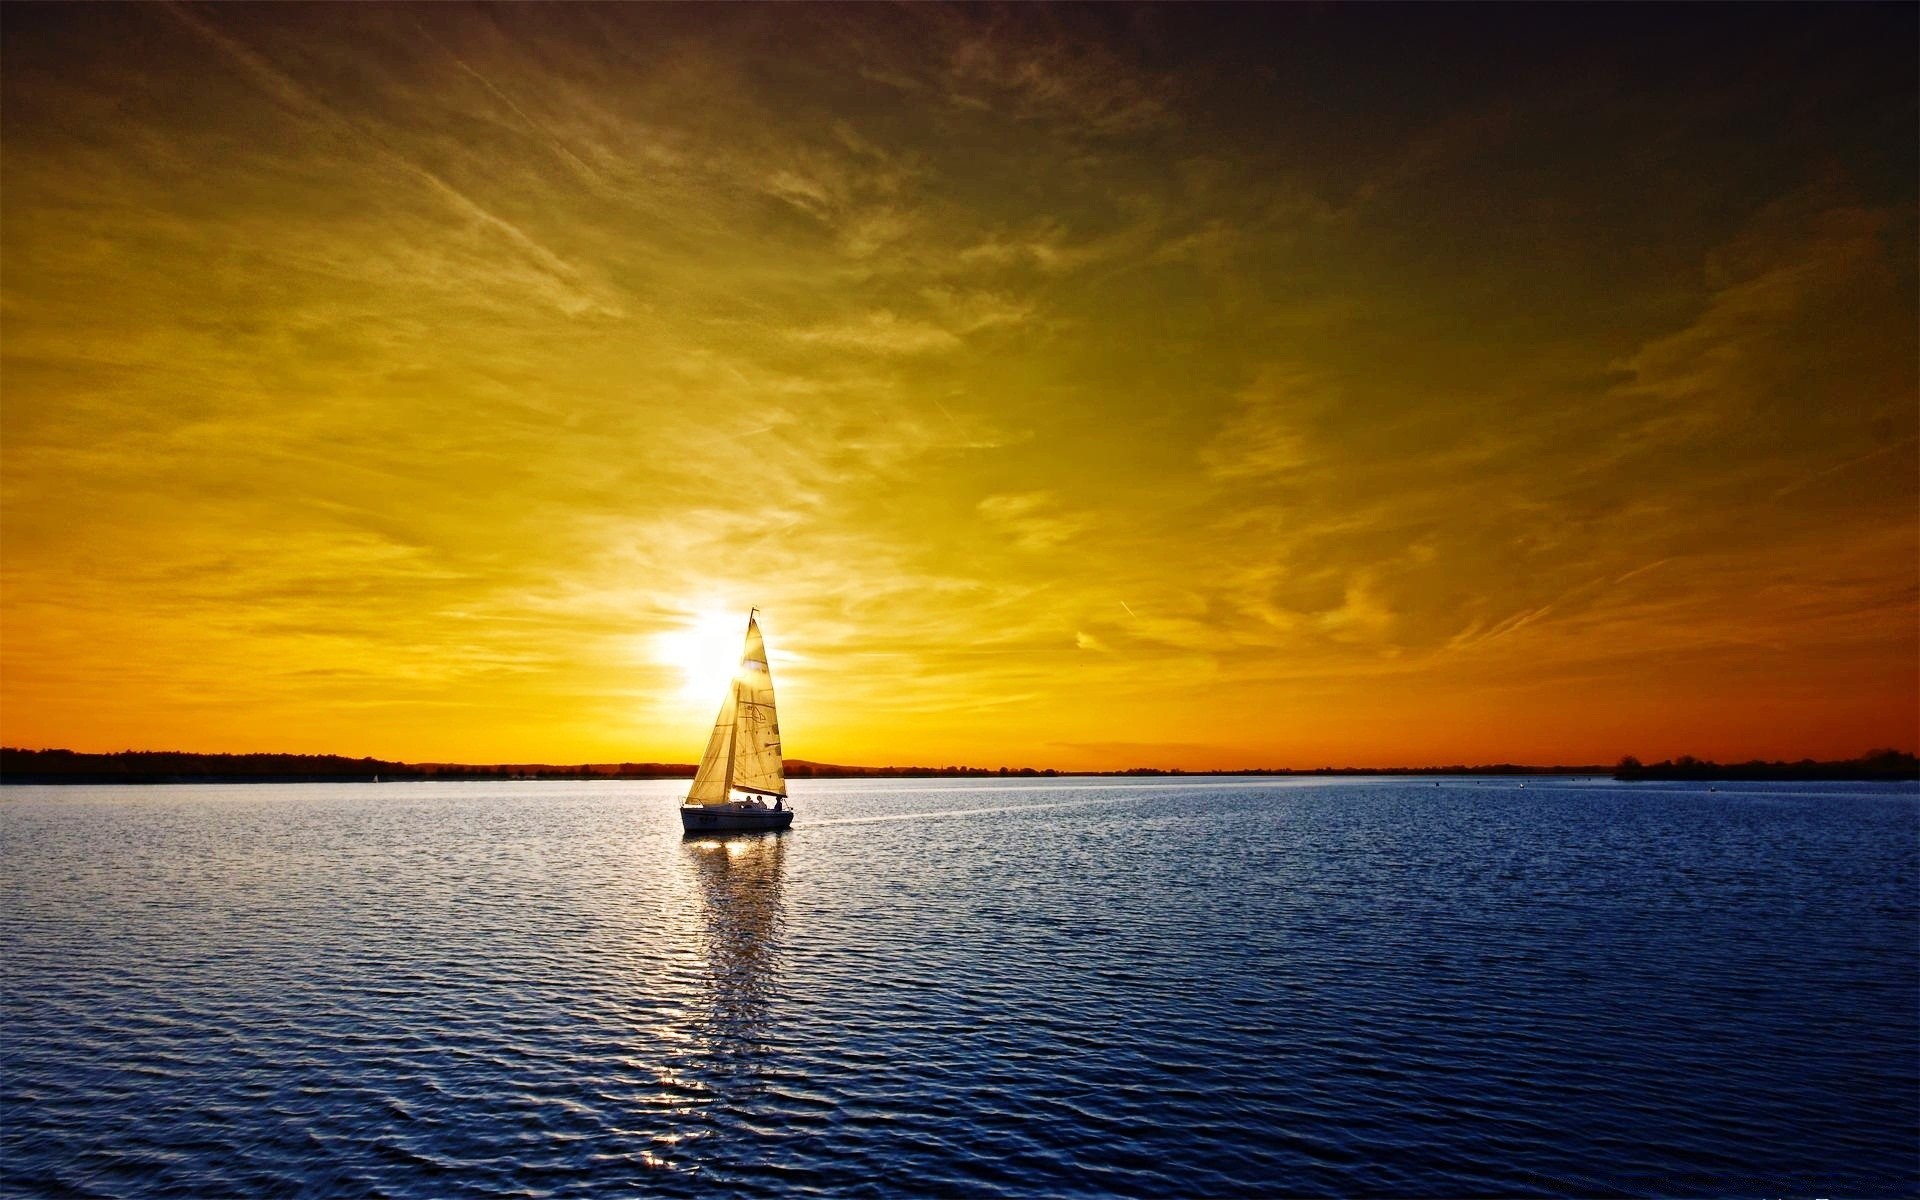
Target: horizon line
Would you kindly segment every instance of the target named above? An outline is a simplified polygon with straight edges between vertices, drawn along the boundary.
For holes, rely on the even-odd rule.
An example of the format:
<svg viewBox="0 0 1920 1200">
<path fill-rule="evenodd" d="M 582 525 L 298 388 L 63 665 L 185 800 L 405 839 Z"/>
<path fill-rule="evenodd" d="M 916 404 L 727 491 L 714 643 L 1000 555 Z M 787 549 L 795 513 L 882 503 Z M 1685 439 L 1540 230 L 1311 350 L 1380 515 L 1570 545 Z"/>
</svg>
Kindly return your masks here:
<svg viewBox="0 0 1920 1200">
<path fill-rule="evenodd" d="M 1611 763 L 1573 763 L 1465 762 L 1391 766 L 1366 765 L 1256 766 L 1194 768 L 1147 766 L 1072 769 L 1051 767 L 957 764 L 853 764 L 784 757 L 790 778 L 856 778 L 865 775 L 938 775 L 1088 777 L 1131 775 L 1269 775 L 1475 773 L 1610 774 L 1624 767 L 1647 768 L 1663 765 L 1680 767 L 1833 766 L 1890 758 L 1915 758 L 1915 752 L 1890 748 L 1874 748 L 1852 758 L 1826 760 L 1753 758 L 1722 763 L 1685 754 L 1646 764 L 1630 753 Z M 101 759 L 136 757 L 199 759 L 293 759 L 433 772 L 573 772 L 606 774 L 633 771 L 624 778 L 675 778 L 694 774 L 696 763 L 631 760 L 607 762 L 513 762 L 475 763 L 433 760 L 412 761 L 328 753 L 157 750 L 77 751 L 62 747 L 31 748 L 0 745 L 0 754 L 8 757 L 52 755 Z M 8 773 L 0 770 L 0 784 Z"/>
</svg>

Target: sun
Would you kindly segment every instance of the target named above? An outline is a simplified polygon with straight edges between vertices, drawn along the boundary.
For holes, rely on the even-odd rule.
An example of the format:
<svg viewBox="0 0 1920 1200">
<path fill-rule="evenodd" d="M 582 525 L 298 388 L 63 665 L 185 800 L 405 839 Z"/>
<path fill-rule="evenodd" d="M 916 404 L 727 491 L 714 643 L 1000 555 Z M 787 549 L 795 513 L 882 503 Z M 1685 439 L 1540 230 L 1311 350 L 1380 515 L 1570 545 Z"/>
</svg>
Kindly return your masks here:
<svg viewBox="0 0 1920 1200">
<path fill-rule="evenodd" d="M 706 700 L 717 704 L 737 669 L 743 644 L 744 616 L 729 611 L 704 610 L 684 619 L 677 627 L 657 634 L 654 639 L 653 654 L 657 662 L 682 672 L 681 698 L 688 701 Z"/>
</svg>

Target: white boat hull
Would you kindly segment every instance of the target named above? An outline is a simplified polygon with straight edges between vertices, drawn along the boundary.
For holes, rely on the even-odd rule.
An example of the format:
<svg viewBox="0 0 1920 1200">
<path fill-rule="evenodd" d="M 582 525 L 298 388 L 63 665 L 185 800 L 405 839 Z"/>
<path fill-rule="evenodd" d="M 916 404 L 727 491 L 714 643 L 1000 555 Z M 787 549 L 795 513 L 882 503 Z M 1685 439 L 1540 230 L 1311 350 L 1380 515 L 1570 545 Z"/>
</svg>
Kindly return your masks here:
<svg viewBox="0 0 1920 1200">
<path fill-rule="evenodd" d="M 795 815 L 791 809 L 776 810 L 756 805 L 731 803 L 723 805 L 684 805 L 680 808 L 683 830 L 687 832 L 767 831 L 788 829 Z"/>
</svg>

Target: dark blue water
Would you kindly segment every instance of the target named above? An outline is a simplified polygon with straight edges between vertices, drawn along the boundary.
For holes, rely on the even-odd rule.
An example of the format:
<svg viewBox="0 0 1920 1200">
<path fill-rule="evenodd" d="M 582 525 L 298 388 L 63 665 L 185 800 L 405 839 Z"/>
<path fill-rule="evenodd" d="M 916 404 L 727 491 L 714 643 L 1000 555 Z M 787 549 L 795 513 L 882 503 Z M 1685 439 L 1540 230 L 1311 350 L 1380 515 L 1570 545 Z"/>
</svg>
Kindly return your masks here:
<svg viewBox="0 0 1920 1200">
<path fill-rule="evenodd" d="M 9 1195 L 760 1195 L 1567 1194 L 1896 1196 L 1920 1191 L 1920 795 L 1913 788 L 1481 781 L 1058 781 L 1027 785 L 934 782 L 801 785 L 797 828 L 777 839 L 682 842 L 668 785 L 500 784 L 8 790 L 0 796 L 3 878 L 0 1179 Z"/>
</svg>

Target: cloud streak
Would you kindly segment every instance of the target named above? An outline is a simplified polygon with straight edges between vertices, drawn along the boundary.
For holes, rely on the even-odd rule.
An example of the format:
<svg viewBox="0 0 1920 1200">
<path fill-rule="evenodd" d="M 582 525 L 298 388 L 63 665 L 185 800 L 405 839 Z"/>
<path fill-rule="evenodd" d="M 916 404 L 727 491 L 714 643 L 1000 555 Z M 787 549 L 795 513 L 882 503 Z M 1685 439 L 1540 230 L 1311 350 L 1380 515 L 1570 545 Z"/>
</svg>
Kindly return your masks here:
<svg viewBox="0 0 1920 1200">
<path fill-rule="evenodd" d="M 655 649 L 661 631 L 759 604 L 774 642 L 794 753 L 822 760 L 1185 766 L 1854 753 L 1910 734 L 1916 713 L 1917 409 L 1910 67 L 1850 41 L 1838 19 L 1754 17 L 1753 46 L 1847 51 L 1760 89 L 1739 46 L 1685 74 L 1630 72 L 1670 18 L 1648 11 L 1629 40 L 1597 21 L 1556 63 L 1491 84 L 1351 53 L 1359 15 L 1187 10 L 639 8 L 180 8 L 97 10 L 8 10 L 0 108 L 0 390 L 0 737 L 12 744 L 336 751 L 421 759 L 685 759 L 711 714 Z M 1724 122 L 1777 131 L 1772 143 L 1726 137 Z"/>
</svg>

